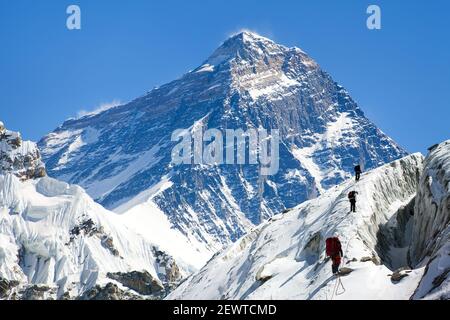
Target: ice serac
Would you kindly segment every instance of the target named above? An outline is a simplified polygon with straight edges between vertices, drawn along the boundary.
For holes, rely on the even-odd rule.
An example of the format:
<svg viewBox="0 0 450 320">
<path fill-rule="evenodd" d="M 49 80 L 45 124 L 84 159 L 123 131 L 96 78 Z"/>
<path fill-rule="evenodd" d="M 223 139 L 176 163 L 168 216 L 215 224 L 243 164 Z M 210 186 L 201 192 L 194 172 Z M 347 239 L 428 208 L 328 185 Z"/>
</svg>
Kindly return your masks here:
<svg viewBox="0 0 450 320">
<path fill-rule="evenodd" d="M 450 140 L 433 147 L 425 160 L 423 174 L 420 180 L 418 191 L 415 204 L 414 217 L 413 237 L 410 252 L 410 257 L 412 265 L 426 266 L 425 274 L 420 284 L 415 293 L 414 298 L 437 299 L 450 299 Z"/>
<path fill-rule="evenodd" d="M 38 168 L 45 169 L 40 161 L 38 150 L 33 143 L 21 141 L 19 146 L 10 148 L 2 147 L 2 159 L 24 159 L 26 171 L 19 162 L 7 168 L 3 168 L 0 174 L 0 299 L 125 299 L 162 298 L 179 283 L 187 273 L 187 269 L 158 247 L 134 232 L 123 226 L 115 213 L 107 210 L 92 200 L 81 187 L 73 185 L 44 176 L 30 175 L 32 162 Z M 7 132 L 9 137 L 21 137 L 18 133 Z"/>
<path fill-rule="evenodd" d="M 359 183 L 349 180 L 325 192 L 317 198 L 303 203 L 286 213 L 273 216 L 271 220 L 262 224 L 210 260 L 200 271 L 189 278 L 167 297 L 167 299 L 325 299 L 329 300 L 344 299 L 409 299 L 414 292 L 424 271 L 423 267 L 409 270 L 405 257 L 403 269 L 391 270 L 385 265 L 380 250 L 380 228 L 390 222 L 415 196 L 419 177 L 422 170 L 423 155 L 414 154 L 363 174 Z M 325 240 L 337 233 L 343 245 L 344 256 L 341 267 L 342 272 L 347 274 L 339 279 L 331 274 L 331 261 L 325 257 Z M 352 189 L 358 191 L 357 213 L 350 213 L 347 196 Z"/>
<path fill-rule="evenodd" d="M 212 253 L 236 240 L 249 230 L 274 214 L 317 196 L 349 177 L 355 163 L 359 162 L 367 170 L 407 155 L 402 149 L 367 119 L 345 89 L 336 83 L 308 55 L 298 48 L 289 48 L 250 32 L 241 32 L 228 39 L 196 69 L 128 103 L 97 114 L 69 120 L 39 142 L 50 176 L 82 186 L 97 201 L 109 209 L 123 214 L 124 222 L 128 221 L 145 236 L 152 235 L 152 224 L 172 235 L 159 244 L 170 252 L 201 266 Z M 171 162 L 171 150 L 177 142 L 171 142 L 171 135 L 176 129 L 203 130 L 210 128 L 246 130 L 252 128 L 279 129 L 280 133 L 280 170 L 274 176 L 261 176 L 259 165 L 195 165 L 173 166 Z M 185 250 L 171 249 L 172 239 L 189 244 Z"/>
</svg>

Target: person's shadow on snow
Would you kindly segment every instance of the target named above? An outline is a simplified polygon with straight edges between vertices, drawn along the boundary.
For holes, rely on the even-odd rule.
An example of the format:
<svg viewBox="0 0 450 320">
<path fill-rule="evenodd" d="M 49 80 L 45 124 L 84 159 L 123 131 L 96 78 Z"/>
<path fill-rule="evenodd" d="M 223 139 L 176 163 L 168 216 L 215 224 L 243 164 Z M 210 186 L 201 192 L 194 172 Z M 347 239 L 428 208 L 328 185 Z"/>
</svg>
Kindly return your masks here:
<svg viewBox="0 0 450 320">
<path fill-rule="evenodd" d="M 312 292 L 309 295 L 307 299 L 307 300 L 311 300 L 311 298 L 315 295 L 330 282 L 336 278 L 334 277 L 336 276 L 332 275 L 327 279 L 319 286 Z"/>
</svg>

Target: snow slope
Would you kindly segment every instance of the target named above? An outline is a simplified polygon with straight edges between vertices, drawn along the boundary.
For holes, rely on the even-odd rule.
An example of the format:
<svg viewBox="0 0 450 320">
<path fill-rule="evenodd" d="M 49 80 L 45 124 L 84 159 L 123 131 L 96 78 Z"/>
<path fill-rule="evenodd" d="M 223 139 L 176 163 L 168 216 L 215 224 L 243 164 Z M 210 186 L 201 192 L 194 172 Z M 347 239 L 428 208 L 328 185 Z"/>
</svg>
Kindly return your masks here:
<svg viewBox="0 0 450 320">
<path fill-rule="evenodd" d="M 404 278 L 397 282 L 390 278 L 392 271 L 382 264 L 379 251 L 380 227 L 388 223 L 407 204 L 413 199 L 416 192 L 418 177 L 422 169 L 423 156 L 419 154 L 414 154 L 363 174 L 360 182 L 356 183 L 350 179 L 329 190 L 319 197 L 301 204 L 285 214 L 276 215 L 269 221 L 257 227 L 223 251 L 215 255 L 207 265 L 180 285 L 167 299 L 407 299 L 411 297 L 424 272 L 423 267 L 408 271 L 399 272 Z M 343 245 L 344 261 L 341 266 L 353 269 L 352 273 L 341 277 L 342 286 L 331 273 L 331 262 L 324 258 L 324 243 L 326 238 L 337 233 Z M 347 193 L 352 190 L 359 192 L 356 213 L 350 213 Z M 405 268 L 408 261 L 404 261 Z"/>
<path fill-rule="evenodd" d="M 97 285 L 105 285 L 109 282 L 115 282 L 108 278 L 107 273 L 145 271 L 163 287 L 168 285 L 166 277 L 171 272 L 170 267 L 178 268 L 172 258 L 166 256 L 170 264 L 166 270 L 158 255 L 165 255 L 151 243 L 123 226 L 115 213 L 109 211 L 93 201 L 81 188 L 46 177 L 22 182 L 12 174 L 0 175 L 0 278 L 19 281 L 22 288 L 32 284 L 47 285 L 52 291 L 53 297 L 59 298 L 68 293 L 73 298 L 80 296 Z M 187 275 L 180 269 L 177 278 Z"/>
<path fill-rule="evenodd" d="M 370 121 L 345 89 L 339 85 L 304 52 L 297 48 L 289 48 L 250 32 L 242 32 L 229 38 L 198 67 L 178 79 L 154 89 L 129 103 L 98 113 L 68 120 L 41 140 L 39 144 L 50 176 L 82 186 L 95 200 L 107 208 L 124 215 L 122 221 L 141 234 L 154 240 L 152 225 L 159 224 L 162 233 L 170 234 L 170 241 L 158 243 L 174 256 L 181 255 L 192 260 L 192 265 L 203 265 L 213 253 L 237 240 L 252 228 L 275 214 L 312 198 L 350 177 L 354 166 L 358 161 L 367 170 L 405 156 L 405 152 Z M 175 129 L 191 129 L 195 127 L 203 130 L 214 128 L 220 130 L 261 128 L 280 130 L 280 170 L 274 176 L 262 176 L 258 165 L 188 165 L 174 166 L 171 162 L 171 152 L 176 143 L 170 140 Z M 189 246 L 175 251 L 169 245 L 174 242 L 187 242 Z"/>
</svg>

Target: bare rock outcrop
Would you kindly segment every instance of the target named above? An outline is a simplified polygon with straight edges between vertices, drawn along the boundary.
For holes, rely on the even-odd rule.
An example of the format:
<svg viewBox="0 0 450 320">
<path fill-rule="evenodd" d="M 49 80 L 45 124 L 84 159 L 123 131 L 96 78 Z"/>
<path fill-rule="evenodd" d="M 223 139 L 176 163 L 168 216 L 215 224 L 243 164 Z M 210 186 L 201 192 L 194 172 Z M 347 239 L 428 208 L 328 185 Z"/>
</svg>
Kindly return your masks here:
<svg viewBox="0 0 450 320">
<path fill-rule="evenodd" d="M 19 132 L 10 131 L 5 128 L 4 124 L 0 120 L 0 174 L 5 173 L 12 173 L 22 180 L 34 179 L 42 177 L 46 175 L 45 165 L 41 160 L 41 156 L 36 144 L 30 141 L 23 141 Z"/>
</svg>

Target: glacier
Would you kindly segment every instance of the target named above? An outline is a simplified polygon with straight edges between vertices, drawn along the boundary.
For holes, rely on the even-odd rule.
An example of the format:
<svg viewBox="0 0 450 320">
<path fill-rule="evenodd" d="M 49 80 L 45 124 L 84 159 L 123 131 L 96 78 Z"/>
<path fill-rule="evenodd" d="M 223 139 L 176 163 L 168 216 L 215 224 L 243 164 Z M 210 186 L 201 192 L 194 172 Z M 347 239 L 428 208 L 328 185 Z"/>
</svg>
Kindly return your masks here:
<svg viewBox="0 0 450 320">
<path fill-rule="evenodd" d="M 413 199 L 416 192 L 418 177 L 422 169 L 423 155 L 414 154 L 363 174 L 360 181 L 356 184 L 352 178 L 327 191 L 318 198 L 302 203 L 286 213 L 273 216 L 269 221 L 257 227 L 228 248 L 215 255 L 207 265 L 180 285 L 167 299 L 298 299 L 302 300 L 375 299 L 408 299 L 413 293 L 424 272 L 424 268 L 409 270 L 408 276 L 397 283 L 391 279 L 393 272 L 385 266 L 379 252 L 380 226 L 385 224 Z M 341 277 L 341 284 L 331 272 L 331 262 L 325 256 L 325 239 L 338 233 L 343 246 L 344 256 L 341 268 L 349 268 L 349 274 Z M 347 195 L 352 190 L 358 191 L 357 212 L 351 214 Z M 408 267 L 405 260 L 403 267 Z"/>
<path fill-rule="evenodd" d="M 450 195 L 450 140 L 432 147 L 425 158 L 418 152 L 365 173 L 359 182 L 348 180 L 326 192 L 317 198 L 307 201 L 284 213 L 273 216 L 270 220 L 257 227 L 229 247 L 216 254 L 200 271 L 191 276 L 169 295 L 167 299 L 252 299 L 360 300 L 395 300 L 418 299 L 449 300 L 450 287 L 450 217 L 449 213 Z M 341 239 L 344 254 L 339 277 L 332 275 L 330 259 L 325 256 L 325 239 L 336 235 Z M 357 213 L 350 212 L 347 193 L 354 190 L 358 192 Z"/>
<path fill-rule="evenodd" d="M 4 166 L 0 168 L 0 299 L 160 299 L 175 287 L 192 269 L 189 264 L 177 263 L 172 257 L 155 245 L 123 225 L 116 214 L 104 208 L 93 200 L 81 187 L 47 177 L 36 143 L 15 139 L 21 135 L 4 129 L 7 134 L 0 136 L 1 159 L 15 159 L 14 166 Z M 11 136 L 16 140 L 11 143 Z"/>
<path fill-rule="evenodd" d="M 450 300 L 450 294 L 450 139 L 431 148 L 424 164 L 424 172 L 420 179 L 415 204 L 415 211 L 413 229 L 413 237 L 409 254 L 411 263 L 420 266 L 425 266 L 425 273 L 414 295 L 415 299 L 433 299 Z"/>
</svg>

